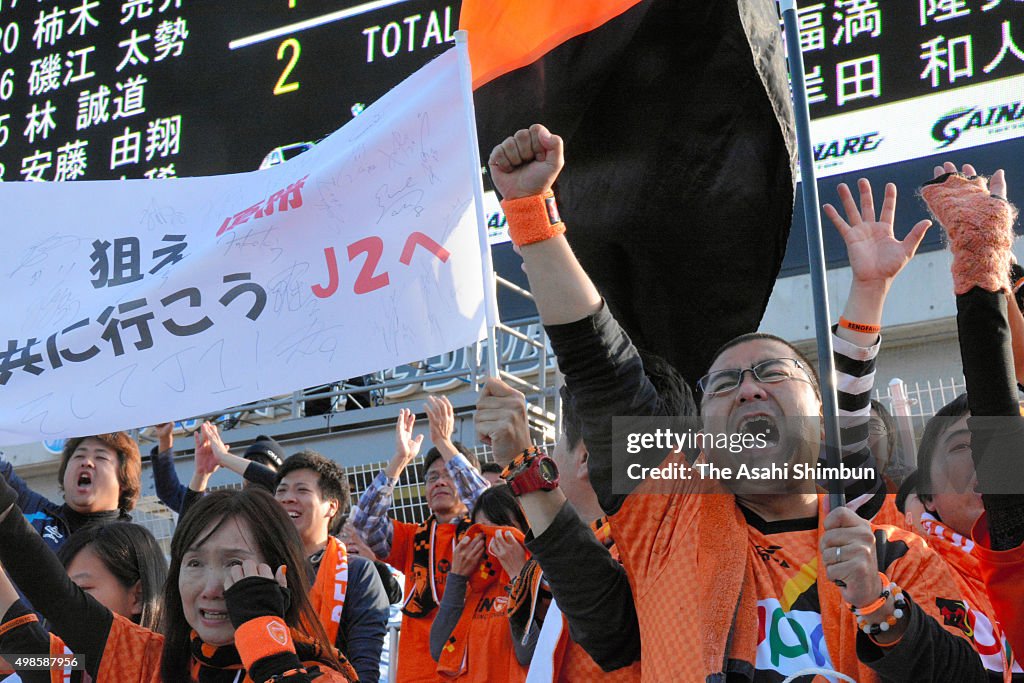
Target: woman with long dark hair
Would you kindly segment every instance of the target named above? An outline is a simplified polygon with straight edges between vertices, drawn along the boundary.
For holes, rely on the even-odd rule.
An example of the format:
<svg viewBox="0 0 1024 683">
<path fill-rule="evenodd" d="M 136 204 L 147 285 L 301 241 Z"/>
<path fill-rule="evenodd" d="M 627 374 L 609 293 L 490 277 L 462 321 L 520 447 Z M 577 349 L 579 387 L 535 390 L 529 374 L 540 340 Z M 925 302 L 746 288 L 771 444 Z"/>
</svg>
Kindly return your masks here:
<svg viewBox="0 0 1024 683">
<path fill-rule="evenodd" d="M 235 648 L 238 629 L 234 625 L 263 602 L 279 601 L 275 608 L 288 626 L 298 659 L 348 671 L 351 681 L 357 677 L 346 661 L 342 666 L 307 598 L 309 588 L 301 542 L 294 525 L 272 495 L 255 486 L 239 492 L 219 491 L 204 496 L 180 521 L 172 541 L 170 566 L 164 595 L 165 621 L 162 671 L 164 680 L 202 680 L 205 672 L 214 681 L 213 671 L 237 671 L 245 658 L 244 647 Z M 241 589 L 245 582 L 259 581 L 247 565 L 262 566 L 262 584 L 252 582 L 244 600 L 231 601 L 231 591 L 222 589 L 233 578 Z M 286 593 L 276 589 L 267 579 L 292 586 Z M 261 621 L 264 615 L 253 613 L 251 619 Z M 255 681 L 269 679 L 250 675 Z M 268 577 L 270 567 L 278 569 Z"/>
<path fill-rule="evenodd" d="M 259 489 L 214 492 L 201 500 L 181 520 L 172 541 L 172 556 L 165 590 L 163 635 L 110 610 L 73 582 L 20 513 L 11 514 L 17 493 L 0 481 L 0 561 L 34 608 L 46 617 L 53 632 L 79 657 L 92 680 L 125 682 L 194 681 L 199 683 L 237 681 L 304 683 L 321 674 L 316 680 L 333 683 L 356 680 L 354 672 L 345 660 L 339 660 L 310 607 L 299 539 L 289 518 L 269 494 Z M 0 608 L 5 612 L 0 630 L 13 634 L 25 628 L 39 640 L 35 616 L 0 592 Z"/>
</svg>

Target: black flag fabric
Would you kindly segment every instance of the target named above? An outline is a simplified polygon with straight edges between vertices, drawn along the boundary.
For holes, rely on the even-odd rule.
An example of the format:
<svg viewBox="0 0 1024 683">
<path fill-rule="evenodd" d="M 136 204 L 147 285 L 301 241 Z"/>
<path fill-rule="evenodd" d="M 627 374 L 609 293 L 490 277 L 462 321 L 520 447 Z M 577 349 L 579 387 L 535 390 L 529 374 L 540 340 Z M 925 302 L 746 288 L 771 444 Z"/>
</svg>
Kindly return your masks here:
<svg viewBox="0 0 1024 683">
<path fill-rule="evenodd" d="M 637 346 L 667 358 L 693 384 L 703 374 L 716 347 L 734 336 L 757 329 L 783 258 L 793 211 L 795 141 L 779 18 L 774 0 L 722 0 L 700 3 L 665 0 L 598 2 L 587 0 L 464 0 L 460 27 L 468 29 L 482 159 L 510 133 L 539 121 L 565 139 L 567 162 L 556 187 L 570 245 Z M 516 35 L 523 44 L 517 53 Z"/>
</svg>

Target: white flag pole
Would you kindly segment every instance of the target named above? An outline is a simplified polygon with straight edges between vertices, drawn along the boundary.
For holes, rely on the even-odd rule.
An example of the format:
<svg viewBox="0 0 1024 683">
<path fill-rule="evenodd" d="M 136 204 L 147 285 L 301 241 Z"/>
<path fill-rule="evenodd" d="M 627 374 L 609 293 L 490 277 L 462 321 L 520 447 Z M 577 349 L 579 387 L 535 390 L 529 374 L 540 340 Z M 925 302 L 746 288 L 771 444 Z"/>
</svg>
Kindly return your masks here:
<svg viewBox="0 0 1024 683">
<path fill-rule="evenodd" d="M 499 374 L 496 334 L 496 327 L 499 321 L 496 293 L 496 285 L 483 205 L 483 188 L 472 86 L 472 75 L 468 49 L 468 31 L 460 30 L 455 33 L 456 48 L 459 63 L 460 79 L 464 94 L 463 100 L 468 129 L 470 133 L 470 161 L 473 172 L 473 187 L 483 268 L 485 317 L 487 328 L 487 355 L 486 360 L 488 377 L 497 378 Z"/>
<path fill-rule="evenodd" d="M 831 333 L 825 260 L 810 128 L 810 120 L 805 80 L 805 72 L 800 42 L 796 0 L 779 0 L 780 11 L 783 18 L 788 62 L 791 78 L 806 233 L 814 309 L 821 397 L 822 401 L 827 466 L 837 468 L 841 465 L 840 454 L 841 442 Z M 844 505 L 845 499 L 841 484 L 837 479 L 829 482 L 829 501 L 831 510 Z"/>
</svg>

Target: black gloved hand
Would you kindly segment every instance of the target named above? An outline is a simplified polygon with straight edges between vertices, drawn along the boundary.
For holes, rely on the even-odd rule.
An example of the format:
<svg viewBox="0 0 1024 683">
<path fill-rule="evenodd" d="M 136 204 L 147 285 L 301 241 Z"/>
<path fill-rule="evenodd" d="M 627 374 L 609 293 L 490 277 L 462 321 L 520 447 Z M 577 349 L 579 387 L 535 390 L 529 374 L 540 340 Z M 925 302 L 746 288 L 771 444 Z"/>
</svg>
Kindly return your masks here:
<svg viewBox="0 0 1024 683">
<path fill-rule="evenodd" d="M 250 576 L 240 580 L 227 589 L 224 593 L 230 619 L 236 629 L 249 620 L 265 616 L 274 616 L 283 619 L 290 605 L 290 590 L 279 585 L 276 580 L 257 576 Z"/>
</svg>

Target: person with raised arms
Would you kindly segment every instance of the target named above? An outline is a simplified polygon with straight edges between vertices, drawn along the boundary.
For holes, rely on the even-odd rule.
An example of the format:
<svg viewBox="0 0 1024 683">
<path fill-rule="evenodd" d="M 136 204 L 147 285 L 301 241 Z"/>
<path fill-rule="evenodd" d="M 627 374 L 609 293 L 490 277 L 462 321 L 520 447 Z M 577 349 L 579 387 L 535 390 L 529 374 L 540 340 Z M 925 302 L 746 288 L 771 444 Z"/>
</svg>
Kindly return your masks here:
<svg viewBox="0 0 1024 683">
<path fill-rule="evenodd" d="M 951 269 L 957 308 L 957 328 L 967 392 L 945 408 L 927 426 L 921 444 L 922 465 L 916 488 L 929 513 L 922 520 L 931 544 L 939 548 L 969 588 L 971 600 L 960 623 L 987 647 L 986 662 L 995 675 L 1013 673 L 1015 681 L 1024 678 L 1020 665 L 1008 661 L 1007 654 L 1024 652 L 1024 479 L 1021 475 L 1024 452 L 1024 427 L 1017 390 L 1013 338 L 1018 310 L 1010 293 L 1012 285 L 1007 274 L 1011 267 L 1016 209 L 1008 200 L 1005 173 L 999 169 L 987 179 L 967 163 L 960 169 L 948 162 L 934 168 L 934 176 L 920 191 L 930 211 L 946 231 L 953 258 Z M 1011 647 L 1003 647 L 1003 637 Z"/>
<path fill-rule="evenodd" d="M 75 531 L 89 525 L 131 520 L 130 511 L 135 507 L 141 488 L 141 459 L 137 443 L 125 431 L 67 439 L 64 443 L 57 479 L 64 496 L 64 504 L 59 504 L 34 491 L 15 473 L 12 463 L 0 458 L 0 475 L 17 493 L 17 506 L 53 551 L 57 551 Z"/>
<path fill-rule="evenodd" d="M 690 479 L 613 485 L 612 420 L 614 416 L 659 416 L 664 410 L 636 352 L 568 245 L 551 189 L 564 163 L 562 140 L 537 123 L 495 146 L 488 163 L 543 322 L 583 422 L 591 482 L 613 528 L 635 598 L 645 680 L 726 680 L 775 681 L 800 672 L 841 674 L 859 680 L 985 681 L 986 675 L 976 652 L 957 629 L 940 625 L 937 599 L 960 599 L 952 575 L 920 538 L 892 527 L 875 526 L 846 506 L 828 511 L 812 482 L 788 480 L 760 488 L 739 488 L 734 481 Z M 711 434 L 764 433 L 766 444 L 735 454 L 711 445 L 693 462 L 686 453 L 646 451 L 639 456 L 643 465 L 743 462 L 754 457 L 810 466 L 819 461 L 821 400 L 814 371 L 791 344 L 769 334 L 739 336 L 719 349 L 700 383 L 703 429 Z M 847 219 L 829 205 L 824 210 L 847 244 L 854 281 L 832 344 L 848 362 L 837 363 L 841 409 L 862 418 L 862 446 L 843 443 L 847 453 L 863 451 L 862 463 L 874 467 L 866 448 L 868 399 L 884 300 L 893 280 L 915 252 L 929 224 L 922 220 L 903 242 L 892 235 L 897 188 L 889 184 L 877 221 L 870 184 L 861 180 L 859 205 L 844 184 L 838 190 Z M 513 461 L 506 480 L 524 493 L 539 489 L 544 457 L 528 445 Z M 874 476 L 865 495 L 877 507 L 883 495 Z M 592 618 L 586 626 L 611 632 L 623 625 Z M 794 637 L 782 639 L 779 623 L 787 624 Z"/>
<path fill-rule="evenodd" d="M 424 478 L 426 485 L 426 501 L 431 514 L 423 523 L 415 524 L 392 520 L 388 515 L 395 485 L 403 471 L 418 455 L 424 436 L 412 437 L 416 416 L 407 409 L 401 409 L 396 425 L 396 452 L 384 470 L 378 474 L 360 498 L 352 513 L 351 522 L 375 555 L 403 573 L 405 577 L 405 600 L 399 645 L 397 680 L 410 683 L 437 681 L 437 664 L 430 656 L 429 640 L 432 623 L 443 595 L 452 560 L 454 542 L 472 525 L 467 512 L 489 484 L 479 473 L 476 457 L 462 445 L 452 441 L 455 411 L 444 396 L 429 396 L 426 404 L 432 447 L 424 457 Z"/>
</svg>

